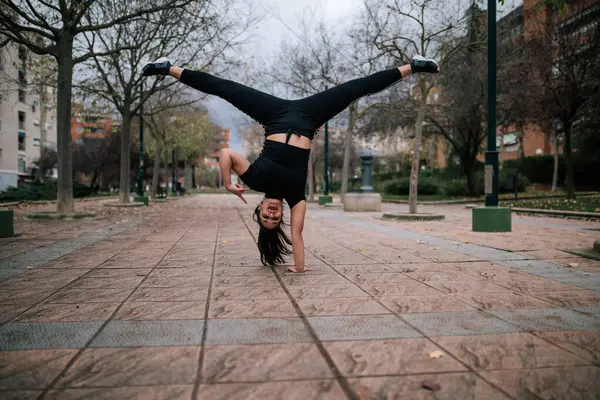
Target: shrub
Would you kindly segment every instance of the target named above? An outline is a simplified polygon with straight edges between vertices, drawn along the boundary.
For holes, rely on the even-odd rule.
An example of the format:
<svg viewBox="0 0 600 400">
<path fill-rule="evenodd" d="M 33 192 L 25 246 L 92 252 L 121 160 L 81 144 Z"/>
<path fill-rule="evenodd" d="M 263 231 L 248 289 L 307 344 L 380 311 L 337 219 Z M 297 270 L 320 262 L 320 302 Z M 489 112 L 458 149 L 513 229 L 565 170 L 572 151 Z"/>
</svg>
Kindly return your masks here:
<svg viewBox="0 0 600 400">
<path fill-rule="evenodd" d="M 470 195 L 468 188 L 466 179 L 456 179 L 449 181 L 445 184 L 445 191 L 446 195 L 456 197 L 469 197 Z"/>
<path fill-rule="evenodd" d="M 0 202 L 26 201 L 47 200 L 56 200 L 57 196 L 57 186 L 55 181 L 48 181 L 43 183 L 28 184 L 18 188 L 10 188 L 0 193 Z M 80 183 L 74 182 L 73 187 L 73 193 L 75 198 L 90 196 L 93 192 L 92 188 L 89 187 Z"/>
<path fill-rule="evenodd" d="M 407 177 L 391 181 L 384 186 L 384 193 L 390 195 L 408 195 L 410 191 L 410 178 Z M 420 178 L 418 184 L 418 193 L 422 195 L 434 195 L 439 193 L 441 188 L 441 184 L 437 181 L 433 179 L 429 178 Z"/>
</svg>

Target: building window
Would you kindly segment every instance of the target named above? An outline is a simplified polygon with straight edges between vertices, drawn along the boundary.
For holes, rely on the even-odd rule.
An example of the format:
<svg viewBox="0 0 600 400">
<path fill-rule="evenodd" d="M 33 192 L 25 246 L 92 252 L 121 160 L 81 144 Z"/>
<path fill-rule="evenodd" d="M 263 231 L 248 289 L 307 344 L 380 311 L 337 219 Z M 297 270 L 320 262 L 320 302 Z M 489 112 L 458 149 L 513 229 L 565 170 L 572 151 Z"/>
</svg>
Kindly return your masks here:
<svg viewBox="0 0 600 400">
<path fill-rule="evenodd" d="M 20 131 L 24 131 L 26 126 L 26 113 L 22 111 L 19 111 L 18 114 L 18 128 Z"/>
<path fill-rule="evenodd" d="M 18 150 L 21 151 L 25 151 L 26 149 L 26 136 L 24 132 L 19 132 L 18 135 Z"/>
<path fill-rule="evenodd" d="M 40 138 L 36 137 L 34 137 L 33 140 L 33 146 L 35 147 L 39 147 L 40 145 Z"/>
<path fill-rule="evenodd" d="M 76 133 L 81 134 L 83 130 L 82 127 L 77 127 L 76 129 Z"/>
<path fill-rule="evenodd" d="M 19 89 L 18 92 L 18 98 L 19 102 L 25 103 L 26 101 L 26 91 L 23 89 Z"/>
<path fill-rule="evenodd" d="M 38 100 L 35 100 L 32 105 L 32 111 L 34 112 L 39 108 L 39 104 L 40 104 Z"/>
<path fill-rule="evenodd" d="M 23 158 L 19 158 L 18 161 L 18 171 L 21 173 L 25 173 L 26 171 L 26 163 L 24 159 Z"/>
</svg>

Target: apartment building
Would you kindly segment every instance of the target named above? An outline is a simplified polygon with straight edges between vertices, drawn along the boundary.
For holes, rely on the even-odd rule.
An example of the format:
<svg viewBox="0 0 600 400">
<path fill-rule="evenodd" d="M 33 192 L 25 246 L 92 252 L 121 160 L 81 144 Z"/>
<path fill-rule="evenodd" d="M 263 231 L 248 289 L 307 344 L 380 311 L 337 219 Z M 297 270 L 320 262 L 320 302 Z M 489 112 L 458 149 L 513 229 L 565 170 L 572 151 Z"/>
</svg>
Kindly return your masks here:
<svg viewBox="0 0 600 400">
<path fill-rule="evenodd" d="M 27 50 L 24 46 L 9 43 L 0 49 L 0 191 L 4 190 L 9 187 L 17 187 L 35 175 L 36 171 L 35 162 L 39 159 L 42 146 L 56 146 L 56 113 L 54 105 L 55 94 L 54 90 L 43 82 L 35 75 L 33 66 L 41 59 Z M 46 96 L 41 96 L 43 90 Z"/>
<path fill-rule="evenodd" d="M 112 133 L 115 128 L 118 127 L 120 121 L 114 121 L 110 112 L 100 110 L 90 106 L 85 106 L 74 102 L 72 105 L 71 130 L 71 136 L 74 143 L 78 144 L 82 144 L 84 139 L 93 139 L 102 140 Z M 138 129 L 139 124 L 136 117 L 135 124 Z M 132 136 L 138 133 L 132 128 Z"/>
</svg>

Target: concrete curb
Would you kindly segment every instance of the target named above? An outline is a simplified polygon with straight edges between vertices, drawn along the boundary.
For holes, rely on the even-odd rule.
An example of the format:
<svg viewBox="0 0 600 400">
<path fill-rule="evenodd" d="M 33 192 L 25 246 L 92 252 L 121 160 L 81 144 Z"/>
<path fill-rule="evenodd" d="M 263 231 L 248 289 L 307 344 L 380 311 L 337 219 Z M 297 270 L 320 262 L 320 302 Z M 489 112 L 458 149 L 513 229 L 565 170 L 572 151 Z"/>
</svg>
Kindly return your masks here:
<svg viewBox="0 0 600 400">
<path fill-rule="evenodd" d="M 69 214 L 64 214 L 53 212 L 35 212 L 27 214 L 23 217 L 25 221 L 26 220 L 74 220 L 86 218 L 93 218 L 97 215 L 95 213 L 83 212 L 77 212 Z"/>
<path fill-rule="evenodd" d="M 23 200 L 25 201 L 20 201 L 5 203 L 0 203 L 0 208 L 10 206 L 17 206 L 23 204 L 55 204 L 57 200 Z M 102 200 L 111 199 L 117 198 L 119 196 L 99 196 L 95 197 L 90 197 L 78 198 L 74 199 L 74 202 L 82 202 Z"/>
<path fill-rule="evenodd" d="M 445 216 L 440 214 L 418 213 L 414 214 L 406 213 L 384 213 L 381 219 L 388 220 L 413 221 L 425 221 L 444 220 Z"/>
<path fill-rule="evenodd" d="M 479 199 L 463 199 L 440 201 L 417 201 L 417 204 L 422 205 L 439 205 L 462 204 L 466 204 L 479 202 L 483 203 L 484 199 L 483 198 Z M 517 200 L 511 199 L 504 199 L 500 198 L 499 201 L 515 201 L 526 200 L 545 199 L 562 198 L 566 198 L 566 195 L 549 195 L 547 196 L 520 196 Z M 382 201 L 386 203 L 409 204 L 409 200 L 387 200 L 383 199 Z M 575 194 L 578 196 L 588 196 L 599 195 L 600 192 L 583 192 Z"/>
<path fill-rule="evenodd" d="M 116 203 L 111 202 L 107 203 L 105 203 L 102 205 L 106 207 L 125 208 L 147 207 L 144 203 L 139 202 L 123 203 Z"/>
</svg>

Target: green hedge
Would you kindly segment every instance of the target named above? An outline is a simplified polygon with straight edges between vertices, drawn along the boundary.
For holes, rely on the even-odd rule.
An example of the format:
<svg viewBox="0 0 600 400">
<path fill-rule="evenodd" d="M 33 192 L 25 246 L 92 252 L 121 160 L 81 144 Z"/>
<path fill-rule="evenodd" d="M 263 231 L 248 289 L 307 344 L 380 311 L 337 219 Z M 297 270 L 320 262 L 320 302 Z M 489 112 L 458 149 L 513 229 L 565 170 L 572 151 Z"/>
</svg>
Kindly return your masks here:
<svg viewBox="0 0 600 400">
<path fill-rule="evenodd" d="M 554 165 L 554 155 L 545 155 L 543 156 L 535 156 L 518 159 L 504 161 L 503 168 L 515 168 L 532 183 L 548 184 L 552 184 Z M 575 153 L 573 163 L 575 182 L 577 186 L 590 186 L 600 190 L 600 172 L 600 157 L 585 159 L 577 159 Z M 559 184 L 564 183 L 566 174 L 564 158 L 560 154 L 559 159 L 558 180 Z"/>
<path fill-rule="evenodd" d="M 26 201 L 47 200 L 56 200 L 57 196 L 57 188 L 55 180 L 39 184 L 26 184 L 18 188 L 10 188 L 0 193 L 0 202 Z M 74 182 L 73 194 L 75 198 L 84 197 L 92 195 L 93 191 L 89 186 Z"/>
<path fill-rule="evenodd" d="M 407 178 L 403 178 L 391 181 L 384 186 L 384 193 L 390 195 L 408 195 L 410 191 L 410 177 L 405 177 Z M 422 195 L 432 195 L 439 194 L 443 188 L 438 181 L 431 179 L 432 178 L 421 177 L 418 182 L 418 193 Z"/>
<path fill-rule="evenodd" d="M 419 177 L 418 193 L 422 195 L 430 195 L 443 194 L 453 197 L 470 197 L 467 184 L 466 178 L 448 180 L 444 180 L 440 178 L 429 178 L 425 176 Z M 404 178 L 391 181 L 384 185 L 383 192 L 388 195 L 408 195 L 410 186 L 409 178 Z M 515 191 L 509 184 L 509 176 L 501 173 L 498 185 L 499 193 L 511 193 Z M 476 195 L 484 195 L 484 177 L 483 173 L 477 173 L 475 177 L 476 181 Z M 524 192 L 529 182 L 525 176 L 519 174 L 518 179 L 518 186 L 519 192 Z"/>
<path fill-rule="evenodd" d="M 554 165 L 554 156 L 550 155 L 542 156 L 526 157 L 522 159 L 507 160 L 503 162 L 503 168 L 513 168 L 517 170 L 533 183 L 552 184 Z M 565 177 L 565 165 L 563 157 L 559 157 L 559 181 L 564 181 Z"/>
</svg>

